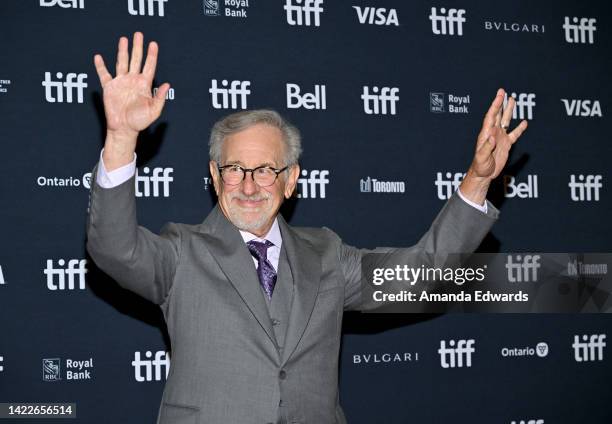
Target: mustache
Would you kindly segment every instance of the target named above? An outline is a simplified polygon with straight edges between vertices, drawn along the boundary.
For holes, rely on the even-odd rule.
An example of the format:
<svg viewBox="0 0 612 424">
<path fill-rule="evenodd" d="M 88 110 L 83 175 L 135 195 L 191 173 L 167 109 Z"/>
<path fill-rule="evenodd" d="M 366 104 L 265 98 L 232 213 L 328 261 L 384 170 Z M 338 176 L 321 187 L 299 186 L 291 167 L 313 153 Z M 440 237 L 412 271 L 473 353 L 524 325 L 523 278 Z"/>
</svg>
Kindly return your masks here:
<svg viewBox="0 0 612 424">
<path fill-rule="evenodd" d="M 271 197 L 269 193 L 258 193 L 251 195 L 246 195 L 242 193 L 238 192 L 236 193 L 232 193 L 231 198 L 231 200 L 236 199 L 244 201 L 254 201 L 267 200 Z"/>
</svg>

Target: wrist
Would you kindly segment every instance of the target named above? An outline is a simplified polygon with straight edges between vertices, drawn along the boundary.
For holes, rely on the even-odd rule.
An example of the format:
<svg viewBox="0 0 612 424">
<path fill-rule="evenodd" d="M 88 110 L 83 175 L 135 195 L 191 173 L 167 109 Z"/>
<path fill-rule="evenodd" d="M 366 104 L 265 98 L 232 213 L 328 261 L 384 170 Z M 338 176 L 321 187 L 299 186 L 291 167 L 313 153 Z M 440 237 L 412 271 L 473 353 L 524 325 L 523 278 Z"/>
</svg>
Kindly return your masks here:
<svg viewBox="0 0 612 424">
<path fill-rule="evenodd" d="M 492 179 L 475 175 L 471 168 L 469 168 L 459 188 L 463 196 L 473 202 L 480 205 L 484 205 L 489 187 Z"/>
<path fill-rule="evenodd" d="M 122 132 L 124 133 L 108 130 L 105 141 L 104 150 L 102 158 L 106 169 L 109 172 L 128 164 L 133 161 L 136 147 L 138 132 Z"/>
</svg>

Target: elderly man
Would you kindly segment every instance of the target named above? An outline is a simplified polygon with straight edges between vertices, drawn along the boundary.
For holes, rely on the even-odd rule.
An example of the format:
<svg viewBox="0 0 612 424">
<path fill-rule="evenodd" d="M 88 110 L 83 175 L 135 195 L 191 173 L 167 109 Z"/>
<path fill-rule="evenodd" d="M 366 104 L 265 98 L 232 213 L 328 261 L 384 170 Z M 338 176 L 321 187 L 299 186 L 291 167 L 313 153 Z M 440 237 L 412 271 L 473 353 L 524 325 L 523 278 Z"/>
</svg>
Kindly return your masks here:
<svg viewBox="0 0 612 424">
<path fill-rule="evenodd" d="M 88 231 L 88 250 L 98 266 L 124 286 L 162 307 L 171 341 L 172 364 L 163 395 L 158 424 L 202 423 L 342 423 L 346 421 L 338 400 L 338 360 L 343 310 L 359 309 L 361 257 L 367 252 L 345 245 L 336 234 L 325 228 L 291 228 L 278 213 L 282 201 L 293 194 L 299 174 L 300 139 L 298 131 L 272 110 L 245 111 L 228 116 L 215 124 L 210 137 L 210 169 L 219 203 L 200 225 L 168 224 L 159 236 L 137 225 L 134 192 L 136 135 L 160 116 L 169 84 L 164 83 L 153 98 L 150 93 L 159 48 L 151 41 L 142 72 L 143 34 L 135 33 L 130 59 L 127 38 L 120 38 L 115 79 L 109 74 L 100 55 L 93 58 L 103 89 L 107 134 L 104 149 L 94 175 Z M 443 252 L 470 252 L 477 247 L 497 217 L 497 210 L 485 200 L 490 181 L 499 175 L 507 159 L 510 148 L 527 126 L 523 121 L 513 132 L 506 132 L 514 104 L 511 98 L 507 109 L 502 112 L 503 92 L 500 88 L 486 116 L 477 140 L 475 157 L 459 190 L 445 205 L 422 240 L 405 251 L 428 254 Z"/>
</svg>

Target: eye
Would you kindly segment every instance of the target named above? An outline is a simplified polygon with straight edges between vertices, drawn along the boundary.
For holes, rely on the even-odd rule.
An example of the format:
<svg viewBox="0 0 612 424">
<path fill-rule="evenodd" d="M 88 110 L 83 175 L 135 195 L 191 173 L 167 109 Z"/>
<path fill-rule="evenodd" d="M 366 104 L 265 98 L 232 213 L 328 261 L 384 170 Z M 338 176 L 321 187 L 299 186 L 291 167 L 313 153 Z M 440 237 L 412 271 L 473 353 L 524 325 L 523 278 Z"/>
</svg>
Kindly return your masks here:
<svg viewBox="0 0 612 424">
<path fill-rule="evenodd" d="M 225 167 L 225 172 L 229 174 L 235 174 L 242 173 L 242 168 L 238 165 L 232 165 L 226 168 Z"/>
<path fill-rule="evenodd" d="M 262 167 L 264 168 L 260 168 L 256 169 L 256 173 L 259 175 L 264 176 L 269 176 L 274 174 L 274 171 L 270 168 L 266 167 Z"/>
</svg>

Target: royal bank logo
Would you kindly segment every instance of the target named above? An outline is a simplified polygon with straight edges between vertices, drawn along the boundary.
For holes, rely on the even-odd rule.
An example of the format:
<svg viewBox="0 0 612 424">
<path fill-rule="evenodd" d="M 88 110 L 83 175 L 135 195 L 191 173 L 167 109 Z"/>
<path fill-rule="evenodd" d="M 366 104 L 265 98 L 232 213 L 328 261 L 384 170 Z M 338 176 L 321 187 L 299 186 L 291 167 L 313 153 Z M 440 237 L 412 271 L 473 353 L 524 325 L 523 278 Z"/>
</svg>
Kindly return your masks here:
<svg viewBox="0 0 612 424">
<path fill-rule="evenodd" d="M 536 105 L 535 101 L 536 95 L 533 93 L 520 93 L 518 94 L 513 92 L 511 95 L 515 100 L 515 106 L 512 117 L 514 119 L 522 119 L 532 120 L 533 118 L 535 105 Z M 504 103 L 504 107 L 507 107 L 508 98 L 507 94 L 505 94 Z"/>
<path fill-rule="evenodd" d="M 356 11 L 358 20 L 360 24 L 381 25 L 389 26 L 390 25 L 399 26 L 398 14 L 396 9 L 392 8 L 370 7 L 352 6 Z"/>
<path fill-rule="evenodd" d="M 165 13 L 165 3 L 169 0 L 128 0 L 128 10 L 130 15 L 141 16 L 155 16 L 164 17 Z"/>
<path fill-rule="evenodd" d="M 44 7 L 49 7 L 58 6 L 61 8 L 66 8 L 85 9 L 84 0 L 40 0 L 39 6 Z"/>
<path fill-rule="evenodd" d="M 0 285 L 2 285 L 6 284 L 6 283 L 3 272 L 2 266 L 0 264 Z"/>
<path fill-rule="evenodd" d="M 434 184 L 436 186 L 438 199 L 443 200 L 451 199 L 450 198 L 453 194 L 459 187 L 465 175 L 464 173 L 458 172 L 453 173 L 451 172 L 441 173 L 443 172 L 437 172 L 436 177 Z"/>
<path fill-rule="evenodd" d="M 76 93 L 76 103 L 83 103 L 84 89 L 89 86 L 86 82 L 87 74 L 83 73 L 78 74 L 74 73 L 69 73 L 65 75 L 61 72 L 54 73 L 57 80 L 53 80 L 50 72 L 45 72 L 45 79 L 42 81 L 42 85 L 45 89 L 45 100 L 50 103 L 73 103 L 75 95 Z"/>
<path fill-rule="evenodd" d="M 507 278 L 509 282 L 513 283 L 534 282 L 538 282 L 538 271 L 541 266 L 541 255 L 533 255 L 527 254 L 525 255 L 507 255 L 505 267 L 507 270 Z"/>
<path fill-rule="evenodd" d="M 318 110 L 326 110 L 326 86 L 322 84 L 314 84 L 314 91 L 302 93 L 301 88 L 298 84 L 290 83 L 286 83 L 286 100 L 288 109 L 294 109 L 303 108 L 309 110 L 315 109 Z"/>
<path fill-rule="evenodd" d="M 8 89 L 11 84 L 11 80 L 7 79 L 0 79 L 0 94 L 3 94 L 8 92 Z"/>
<path fill-rule="evenodd" d="M 452 35 L 463 36 L 463 25 L 466 21 L 465 15 L 467 10 L 463 9 L 458 9 L 452 8 L 447 10 L 446 8 L 440 8 L 439 13 L 436 7 L 432 7 L 429 17 L 432 27 L 432 32 L 436 35 Z"/>
<path fill-rule="evenodd" d="M 568 43 L 594 44 L 594 34 L 596 30 L 596 25 L 595 27 L 596 20 L 595 18 L 575 17 L 571 17 L 565 16 L 563 25 L 565 40 Z"/>
<path fill-rule="evenodd" d="M 145 382 L 166 380 L 170 369 L 170 353 L 165 351 L 157 351 L 154 353 L 150 351 L 145 351 L 143 360 L 140 350 L 134 353 L 134 359 L 131 363 L 134 369 L 134 377 L 137 382 Z"/>
<path fill-rule="evenodd" d="M 446 340 L 441 340 L 438 352 L 440 356 L 440 364 L 442 368 L 471 367 L 472 365 L 472 356 L 475 352 L 475 340 L 471 339 L 463 340 L 452 340 L 448 341 L 448 346 Z"/>
<path fill-rule="evenodd" d="M 74 290 L 76 289 L 85 290 L 86 286 L 85 274 L 88 272 L 87 267 L 87 259 L 71 259 L 67 261 L 63 259 L 59 259 L 56 266 L 51 258 L 46 260 L 46 268 L 42 271 L 46 276 L 47 288 L 52 291 L 61 290 Z"/>
<path fill-rule="evenodd" d="M 390 365 L 398 363 L 411 363 L 419 361 L 419 352 L 395 352 L 393 353 L 380 353 L 354 354 L 352 360 L 354 365 L 365 366 L 379 364 L 385 365 L 389 364 Z"/>
<path fill-rule="evenodd" d="M 549 348 L 547 343 L 543 342 L 539 342 L 535 347 L 530 346 L 518 348 L 519 347 L 503 347 L 500 352 L 502 357 L 506 358 L 511 357 L 538 357 L 543 358 L 547 356 L 549 352 Z"/>
<path fill-rule="evenodd" d="M 203 0 L 203 12 L 205 16 L 212 16 L 210 17 L 223 16 L 237 18 L 247 18 L 247 15 L 249 7 L 249 0 L 225 0 L 223 6 L 216 0 Z"/>
<path fill-rule="evenodd" d="M 43 375 L 42 380 L 48 382 L 61 381 L 61 373 L 60 358 L 48 358 L 46 359 L 42 359 Z"/>
<path fill-rule="evenodd" d="M 323 199 L 326 198 L 326 187 L 330 181 L 327 177 L 329 176 L 330 172 L 329 170 L 311 170 L 301 169 L 301 177 L 297 180 L 298 188 L 298 198 L 306 199 L 310 198 L 312 199 L 319 198 Z"/>
<path fill-rule="evenodd" d="M 360 179 L 360 193 L 405 193 L 405 182 L 401 181 L 383 181 L 376 179 L 370 178 L 369 176 L 364 179 Z"/>
<path fill-rule="evenodd" d="M 430 111 L 433 113 L 444 113 L 447 111 L 450 113 L 461 114 L 465 114 L 469 113 L 470 95 L 463 95 L 447 94 L 439 92 L 430 92 Z"/>
<path fill-rule="evenodd" d="M 602 114 L 600 102 L 597 100 L 565 99 L 560 99 L 564 105 L 567 116 L 582 117 L 602 117 Z"/>
<path fill-rule="evenodd" d="M 576 202 L 591 201 L 600 201 L 600 190 L 603 188 L 602 175 L 587 175 L 579 174 L 581 175 L 570 174 L 570 181 L 568 185 L 570 189 L 570 196 L 571 200 Z"/>
<path fill-rule="evenodd" d="M 229 81 L 225 79 L 222 79 L 219 86 L 217 79 L 212 79 L 209 91 L 213 108 L 218 109 L 247 109 L 247 97 L 251 92 L 248 87 L 251 85 L 251 81 L 245 81 L 237 80 Z"/>
<path fill-rule="evenodd" d="M 363 109 L 366 114 L 380 114 L 385 115 L 389 114 L 394 115 L 396 114 L 397 106 L 396 106 L 399 101 L 399 88 L 393 87 L 363 86 L 363 91 L 361 97 L 363 101 Z"/>
<path fill-rule="evenodd" d="M 574 358 L 576 362 L 584 362 L 603 361 L 604 357 L 604 349 L 606 346 L 606 334 L 596 334 L 588 335 L 586 334 L 581 336 L 577 335 L 574 335 L 574 342 L 572 346 L 574 350 Z"/>
<path fill-rule="evenodd" d="M 545 26 L 538 24 L 529 24 L 514 22 L 505 22 L 489 21 L 485 21 L 484 24 L 485 30 L 492 31 L 498 31 L 514 33 L 521 33 L 544 34 L 545 32 Z"/>
<path fill-rule="evenodd" d="M 538 175 L 534 174 L 528 174 L 526 180 L 526 181 L 519 182 L 515 176 L 509 175 L 504 175 L 502 180 L 504 189 L 504 197 L 509 198 L 513 198 L 517 197 L 522 199 L 533 198 L 539 198 L 538 183 Z"/>
<path fill-rule="evenodd" d="M 322 6 L 323 4 L 323 0 L 286 0 L 284 7 L 286 14 L 286 20 L 289 25 L 294 26 L 320 26 L 321 15 L 324 10 Z"/>
</svg>

